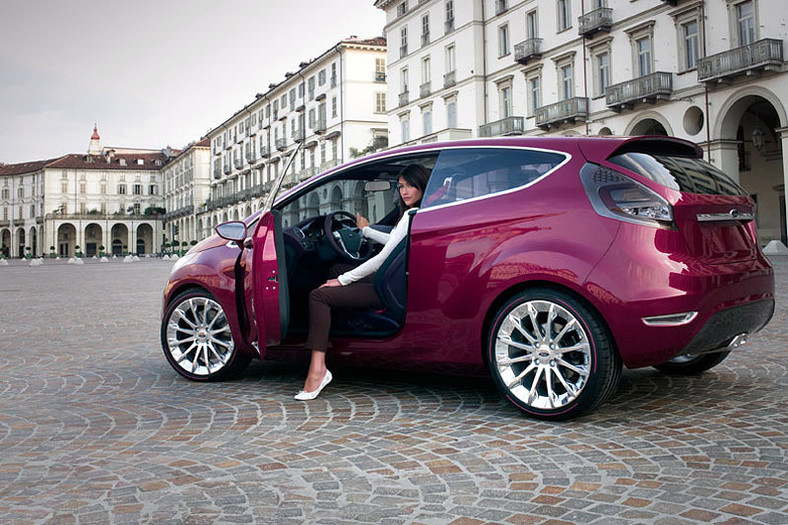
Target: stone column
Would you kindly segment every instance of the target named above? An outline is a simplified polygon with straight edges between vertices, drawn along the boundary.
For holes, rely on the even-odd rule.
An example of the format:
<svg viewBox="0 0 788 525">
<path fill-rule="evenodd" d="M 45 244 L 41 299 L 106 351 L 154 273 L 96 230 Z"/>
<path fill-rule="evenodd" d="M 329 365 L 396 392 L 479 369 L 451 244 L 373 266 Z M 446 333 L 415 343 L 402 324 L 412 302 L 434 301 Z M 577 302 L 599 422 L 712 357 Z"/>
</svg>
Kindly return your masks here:
<svg viewBox="0 0 788 525">
<path fill-rule="evenodd" d="M 708 148 L 704 146 L 704 154 L 710 154 L 709 161 L 739 184 L 740 182 L 738 150 L 738 141 L 734 140 L 720 139 L 712 140 Z"/>
<path fill-rule="evenodd" d="M 783 182 L 783 188 L 782 192 L 784 198 L 785 196 L 785 190 L 788 185 L 788 154 L 786 154 L 788 151 L 788 127 L 784 127 L 775 130 L 780 136 L 782 148 L 782 160 Z M 784 210 L 785 218 L 788 218 L 788 199 L 784 199 Z M 782 231 L 785 231 L 787 226 L 785 220 L 781 226 Z"/>
</svg>

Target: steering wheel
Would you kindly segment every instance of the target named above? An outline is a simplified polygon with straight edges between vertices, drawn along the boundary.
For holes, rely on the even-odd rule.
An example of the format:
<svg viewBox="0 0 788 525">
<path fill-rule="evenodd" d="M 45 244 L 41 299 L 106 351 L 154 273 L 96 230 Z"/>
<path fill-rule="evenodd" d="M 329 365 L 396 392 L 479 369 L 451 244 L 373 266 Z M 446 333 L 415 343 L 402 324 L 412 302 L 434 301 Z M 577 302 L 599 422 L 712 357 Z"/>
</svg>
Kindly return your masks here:
<svg viewBox="0 0 788 525">
<path fill-rule="evenodd" d="M 368 259 L 372 253 L 372 247 L 370 243 L 363 235 L 361 231 L 356 225 L 356 220 L 354 216 L 345 211 L 337 211 L 328 214 L 325 219 L 324 229 L 328 244 L 344 259 L 353 262 L 362 262 Z"/>
</svg>

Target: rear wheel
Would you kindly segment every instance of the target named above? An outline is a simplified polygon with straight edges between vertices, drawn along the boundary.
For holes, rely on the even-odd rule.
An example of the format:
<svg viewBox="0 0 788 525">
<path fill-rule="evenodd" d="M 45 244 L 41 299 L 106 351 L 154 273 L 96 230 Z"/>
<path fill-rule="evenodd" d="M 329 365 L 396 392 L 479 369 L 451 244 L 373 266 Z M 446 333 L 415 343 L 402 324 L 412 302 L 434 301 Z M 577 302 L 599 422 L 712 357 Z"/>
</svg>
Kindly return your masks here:
<svg viewBox="0 0 788 525">
<path fill-rule="evenodd" d="M 623 364 L 599 316 L 579 301 L 564 293 L 549 289 L 532 289 L 523 292 L 509 300 L 498 312 L 489 334 L 486 356 L 489 367 L 499 389 L 508 400 L 532 417 L 551 420 L 571 419 L 596 408 L 616 389 Z"/>
<path fill-rule="evenodd" d="M 178 295 L 166 309 L 161 326 L 161 341 L 165 356 L 172 367 L 180 374 L 189 379 L 199 381 L 219 380 L 241 371 L 250 362 L 250 357 L 240 353 L 232 338 L 229 324 L 223 308 L 210 293 L 202 290 L 191 290 Z"/>
<path fill-rule="evenodd" d="M 677 356 L 666 362 L 653 367 L 664 373 L 672 375 L 695 375 L 707 371 L 722 362 L 730 353 L 730 351 L 725 351 L 693 356 Z"/>
</svg>

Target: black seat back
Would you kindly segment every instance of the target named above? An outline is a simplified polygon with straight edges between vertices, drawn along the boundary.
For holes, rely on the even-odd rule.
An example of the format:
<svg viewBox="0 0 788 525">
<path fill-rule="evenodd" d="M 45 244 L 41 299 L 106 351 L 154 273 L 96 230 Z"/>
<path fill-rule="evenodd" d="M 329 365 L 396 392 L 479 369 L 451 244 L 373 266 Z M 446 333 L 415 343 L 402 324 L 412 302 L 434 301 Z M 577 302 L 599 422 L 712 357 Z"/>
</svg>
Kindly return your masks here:
<svg viewBox="0 0 788 525">
<path fill-rule="evenodd" d="M 398 244 L 376 272 L 374 284 L 377 293 L 386 307 L 388 315 L 398 322 L 404 320 L 406 309 L 407 281 L 407 252 L 408 238 L 406 237 Z"/>
</svg>

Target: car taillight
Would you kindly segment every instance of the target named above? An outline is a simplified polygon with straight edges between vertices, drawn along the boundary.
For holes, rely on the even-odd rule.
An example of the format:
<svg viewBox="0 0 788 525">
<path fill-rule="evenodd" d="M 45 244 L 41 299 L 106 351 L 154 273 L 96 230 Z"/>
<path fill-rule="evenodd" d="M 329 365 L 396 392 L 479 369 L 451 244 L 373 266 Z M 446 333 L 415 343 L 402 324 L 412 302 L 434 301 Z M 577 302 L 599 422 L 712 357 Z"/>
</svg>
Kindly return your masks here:
<svg viewBox="0 0 788 525">
<path fill-rule="evenodd" d="M 602 216 L 622 221 L 655 227 L 671 227 L 673 223 L 673 213 L 671 205 L 663 198 L 645 186 L 626 176 L 608 168 L 588 163 L 580 171 L 581 180 L 588 197 L 595 211 Z"/>
</svg>

